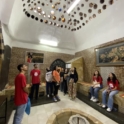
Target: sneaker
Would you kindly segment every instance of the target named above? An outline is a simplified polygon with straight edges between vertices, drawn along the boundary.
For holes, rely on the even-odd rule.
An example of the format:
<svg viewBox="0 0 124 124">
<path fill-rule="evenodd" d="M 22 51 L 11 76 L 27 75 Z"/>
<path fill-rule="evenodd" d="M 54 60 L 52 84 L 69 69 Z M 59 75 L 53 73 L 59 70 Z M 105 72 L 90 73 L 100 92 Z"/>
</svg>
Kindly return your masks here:
<svg viewBox="0 0 124 124">
<path fill-rule="evenodd" d="M 94 102 L 98 102 L 98 99 L 94 98 L 93 101 Z"/>
<path fill-rule="evenodd" d="M 60 97 L 58 96 L 56 96 L 57 100 L 60 100 Z"/>
<path fill-rule="evenodd" d="M 102 105 L 102 108 L 106 108 L 106 105 Z"/>
<path fill-rule="evenodd" d="M 93 101 L 94 97 L 93 98 L 92 96 L 90 100 Z"/>
<path fill-rule="evenodd" d="M 57 101 L 57 100 L 54 96 L 53 99 L 56 103 Z"/>
<path fill-rule="evenodd" d="M 111 112 L 111 109 L 109 108 L 105 109 L 109 112 Z"/>
</svg>

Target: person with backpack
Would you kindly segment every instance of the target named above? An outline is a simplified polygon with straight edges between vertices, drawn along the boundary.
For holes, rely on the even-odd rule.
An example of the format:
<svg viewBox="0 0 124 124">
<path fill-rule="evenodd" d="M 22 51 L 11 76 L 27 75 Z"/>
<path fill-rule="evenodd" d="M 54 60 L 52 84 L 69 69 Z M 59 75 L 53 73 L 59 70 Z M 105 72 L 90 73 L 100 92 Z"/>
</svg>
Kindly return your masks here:
<svg viewBox="0 0 124 124">
<path fill-rule="evenodd" d="M 46 69 L 46 72 L 47 70 L 45 78 L 46 80 L 46 89 L 47 97 L 49 97 L 53 95 L 53 90 L 52 77 L 52 72 L 48 66 Z"/>
</svg>

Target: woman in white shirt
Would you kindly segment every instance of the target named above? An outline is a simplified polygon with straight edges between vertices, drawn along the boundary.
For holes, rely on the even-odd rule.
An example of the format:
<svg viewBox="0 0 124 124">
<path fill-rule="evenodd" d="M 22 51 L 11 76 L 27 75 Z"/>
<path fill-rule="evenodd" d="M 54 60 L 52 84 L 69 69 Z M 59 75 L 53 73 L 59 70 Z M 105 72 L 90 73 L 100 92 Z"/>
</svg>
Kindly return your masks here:
<svg viewBox="0 0 124 124">
<path fill-rule="evenodd" d="M 52 77 L 52 72 L 48 66 L 46 69 L 46 72 L 47 70 L 45 78 L 46 80 L 46 89 L 47 97 L 49 97 L 53 95 L 53 90 Z"/>
</svg>

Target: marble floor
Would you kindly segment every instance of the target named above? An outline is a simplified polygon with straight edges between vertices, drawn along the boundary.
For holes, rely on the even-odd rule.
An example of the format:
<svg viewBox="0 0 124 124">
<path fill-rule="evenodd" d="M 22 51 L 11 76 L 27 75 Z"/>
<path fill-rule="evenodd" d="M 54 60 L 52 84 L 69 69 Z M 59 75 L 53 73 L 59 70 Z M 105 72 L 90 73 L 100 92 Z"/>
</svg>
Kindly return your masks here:
<svg viewBox="0 0 124 124">
<path fill-rule="evenodd" d="M 46 123 L 48 119 L 51 115 L 52 114 L 57 111 L 61 109 L 70 108 L 82 110 L 82 111 L 87 113 L 93 116 L 98 119 L 104 124 L 117 124 L 116 122 L 110 119 L 97 111 L 83 102 L 76 98 L 75 101 L 70 100 L 67 95 L 65 96 L 60 92 L 59 91 L 59 95 L 61 99 L 61 101 L 60 102 L 47 104 L 43 105 L 36 106 L 31 108 L 31 114 L 29 116 L 25 114 L 22 121 L 22 124 L 46 124 Z M 15 111 L 12 112 L 9 122 L 8 123 L 8 124 L 12 124 L 13 118 Z"/>
</svg>

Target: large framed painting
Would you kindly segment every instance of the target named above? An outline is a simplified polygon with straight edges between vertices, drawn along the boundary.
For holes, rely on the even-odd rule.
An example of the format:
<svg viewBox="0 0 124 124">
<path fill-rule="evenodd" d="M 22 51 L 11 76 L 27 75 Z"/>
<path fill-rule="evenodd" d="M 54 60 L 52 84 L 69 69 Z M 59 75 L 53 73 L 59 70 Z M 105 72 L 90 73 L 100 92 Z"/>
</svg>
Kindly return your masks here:
<svg viewBox="0 0 124 124">
<path fill-rule="evenodd" d="M 119 66 L 124 65 L 124 42 L 121 42 L 121 43 L 110 45 L 105 47 L 97 48 L 95 49 L 96 57 L 96 66 L 112 66 L 116 65 Z"/>
<path fill-rule="evenodd" d="M 25 61 L 28 63 L 43 63 L 44 58 L 44 54 L 42 53 L 30 52 L 26 52 Z"/>
</svg>

